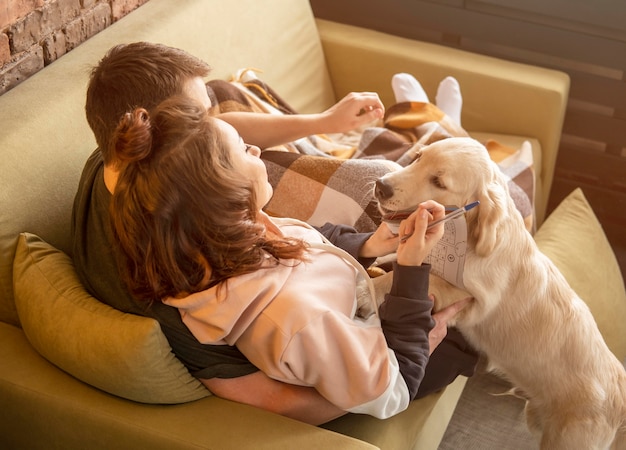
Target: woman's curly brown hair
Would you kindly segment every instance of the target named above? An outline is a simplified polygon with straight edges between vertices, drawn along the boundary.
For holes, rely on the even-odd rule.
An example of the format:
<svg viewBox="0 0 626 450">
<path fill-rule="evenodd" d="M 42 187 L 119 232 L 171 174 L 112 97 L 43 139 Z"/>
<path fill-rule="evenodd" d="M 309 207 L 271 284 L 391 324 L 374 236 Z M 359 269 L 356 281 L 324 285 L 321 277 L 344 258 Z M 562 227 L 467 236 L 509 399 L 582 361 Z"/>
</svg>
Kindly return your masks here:
<svg viewBox="0 0 626 450">
<path fill-rule="evenodd" d="M 151 112 L 138 108 L 126 114 L 118 125 L 113 141 L 116 156 L 121 163 L 119 176 L 111 204 L 111 221 L 121 274 L 133 294 L 140 299 L 154 300 L 185 295 L 202 290 L 235 276 L 257 270 L 271 262 L 295 264 L 304 258 L 306 246 L 302 241 L 293 239 L 267 239 L 264 225 L 258 222 L 255 194 L 251 180 L 244 180 L 233 168 L 228 149 L 215 119 L 209 117 L 203 107 L 193 100 L 181 97 L 165 101 Z"/>
</svg>

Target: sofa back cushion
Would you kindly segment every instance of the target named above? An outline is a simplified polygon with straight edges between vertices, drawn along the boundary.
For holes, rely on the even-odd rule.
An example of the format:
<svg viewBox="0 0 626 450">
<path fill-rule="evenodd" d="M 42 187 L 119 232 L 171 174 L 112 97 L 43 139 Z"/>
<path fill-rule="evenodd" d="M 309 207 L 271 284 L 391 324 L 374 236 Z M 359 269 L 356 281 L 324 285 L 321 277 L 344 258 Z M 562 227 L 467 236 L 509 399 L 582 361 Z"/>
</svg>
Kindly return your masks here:
<svg viewBox="0 0 626 450">
<path fill-rule="evenodd" d="M 84 115 L 84 100 L 89 71 L 113 45 L 140 40 L 158 42 L 184 49 L 208 62 L 213 68 L 212 78 L 227 78 L 239 68 L 250 67 L 261 69 L 265 80 L 280 88 L 281 93 L 289 103 L 302 112 L 318 111 L 333 104 L 334 97 L 312 13 L 307 0 L 239 0 L 235 2 L 218 0 L 189 0 L 182 2 L 151 0 L 10 91 L 0 97 L 0 214 L 0 321 L 18 324 L 12 289 L 12 266 L 18 234 L 25 231 L 37 234 L 54 246 L 67 252 L 71 246 L 69 237 L 72 201 L 84 162 L 96 146 Z"/>
</svg>

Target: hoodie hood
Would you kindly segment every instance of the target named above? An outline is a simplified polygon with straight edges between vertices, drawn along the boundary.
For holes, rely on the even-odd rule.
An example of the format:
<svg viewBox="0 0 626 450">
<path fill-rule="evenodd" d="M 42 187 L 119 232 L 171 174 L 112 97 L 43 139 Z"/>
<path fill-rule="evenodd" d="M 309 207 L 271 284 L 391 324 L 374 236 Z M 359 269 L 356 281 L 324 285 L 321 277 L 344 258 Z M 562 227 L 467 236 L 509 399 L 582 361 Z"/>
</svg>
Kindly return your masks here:
<svg viewBox="0 0 626 450">
<path fill-rule="evenodd" d="M 278 296 L 283 300 L 276 304 L 287 313 L 293 308 L 301 308 L 303 302 L 313 314 L 333 310 L 341 310 L 347 315 L 354 315 L 356 308 L 355 296 L 357 267 L 350 260 L 351 256 L 330 244 L 324 243 L 324 238 L 319 232 L 298 221 L 271 219 L 285 235 L 303 239 L 311 245 L 306 261 L 282 260 L 276 265 L 269 256 L 264 267 L 251 273 L 237 276 L 206 290 L 195 293 L 183 298 L 167 298 L 162 302 L 179 309 L 182 320 L 200 342 L 207 344 L 224 344 L 233 345 L 249 327 Z M 299 315 L 285 313 L 285 327 L 298 327 Z"/>
<path fill-rule="evenodd" d="M 278 266 L 270 266 L 269 261 L 265 268 L 251 273 L 231 278 L 226 281 L 206 290 L 195 293 L 183 298 L 170 298 L 163 300 L 165 304 L 179 308 L 183 321 L 189 328 L 194 330 L 195 337 L 201 342 L 207 343 L 232 345 L 248 327 L 251 323 L 277 295 L 283 288 L 298 261 L 289 260 Z M 197 318 L 206 318 L 201 321 Z"/>
</svg>

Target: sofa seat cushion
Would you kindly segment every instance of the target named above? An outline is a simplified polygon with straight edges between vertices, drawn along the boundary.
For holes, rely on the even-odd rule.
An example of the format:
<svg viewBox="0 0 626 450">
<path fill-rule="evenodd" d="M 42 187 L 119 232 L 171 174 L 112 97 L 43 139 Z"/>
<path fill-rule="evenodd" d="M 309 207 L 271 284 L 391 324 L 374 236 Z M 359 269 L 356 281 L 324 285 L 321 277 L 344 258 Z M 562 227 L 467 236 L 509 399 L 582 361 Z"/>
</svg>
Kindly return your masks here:
<svg viewBox="0 0 626 450">
<path fill-rule="evenodd" d="M 173 353 L 157 322 L 152 319 L 120 312 L 100 302 L 88 294 L 79 281 L 70 258 L 35 235 L 24 233 L 19 236 L 13 269 L 15 300 L 18 313 L 24 332 L 32 345 L 41 355 L 60 368 L 86 383 L 118 396 L 139 402 L 165 404 L 181 403 L 198 399 L 210 395 L 209 391 L 191 375 Z"/>
<path fill-rule="evenodd" d="M 580 188 L 569 194 L 551 214 L 535 235 L 536 242 L 541 251 L 549 257 L 560 270 L 574 290 L 588 305 L 608 346 L 621 362 L 626 362 L 626 334 L 624 326 L 626 322 L 626 294 L 623 280 L 617 260 L 598 220 Z"/>
</svg>

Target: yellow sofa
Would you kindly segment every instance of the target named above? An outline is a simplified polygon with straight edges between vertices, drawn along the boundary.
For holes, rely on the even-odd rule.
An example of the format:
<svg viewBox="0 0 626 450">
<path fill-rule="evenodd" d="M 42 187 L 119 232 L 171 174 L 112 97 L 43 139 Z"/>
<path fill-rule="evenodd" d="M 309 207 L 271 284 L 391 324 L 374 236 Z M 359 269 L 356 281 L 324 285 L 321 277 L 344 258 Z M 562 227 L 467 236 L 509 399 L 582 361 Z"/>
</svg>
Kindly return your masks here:
<svg viewBox="0 0 626 450">
<path fill-rule="evenodd" d="M 322 111 L 351 90 L 378 91 L 386 105 L 392 105 L 390 78 L 396 72 L 411 72 L 432 95 L 437 83 L 448 74 L 459 79 L 464 95 L 463 124 L 476 136 L 492 135 L 517 146 L 526 137 L 533 143 L 537 181 L 536 210 L 538 224 L 543 221 L 556 158 L 569 83 L 562 73 L 462 52 L 326 21 L 316 21 L 306 0 L 188 0 L 182 1 L 152 0 L 0 97 L 0 404 L 0 448 L 124 448 L 307 449 L 333 448 L 436 449 L 466 381 L 462 378 L 442 392 L 413 403 L 406 412 L 383 422 L 366 416 L 349 415 L 318 428 L 211 396 L 174 358 L 155 321 L 118 313 L 88 297 L 77 285 L 68 256 L 71 207 L 82 166 L 96 145 L 84 116 L 84 96 L 89 69 L 116 43 L 149 40 L 182 48 L 212 64 L 214 78 L 227 78 L 239 68 L 252 67 L 264 70 L 261 76 L 300 112 Z M 156 373 L 154 385 L 144 379 Z M 133 339 L 139 333 L 148 344 Z"/>
</svg>

